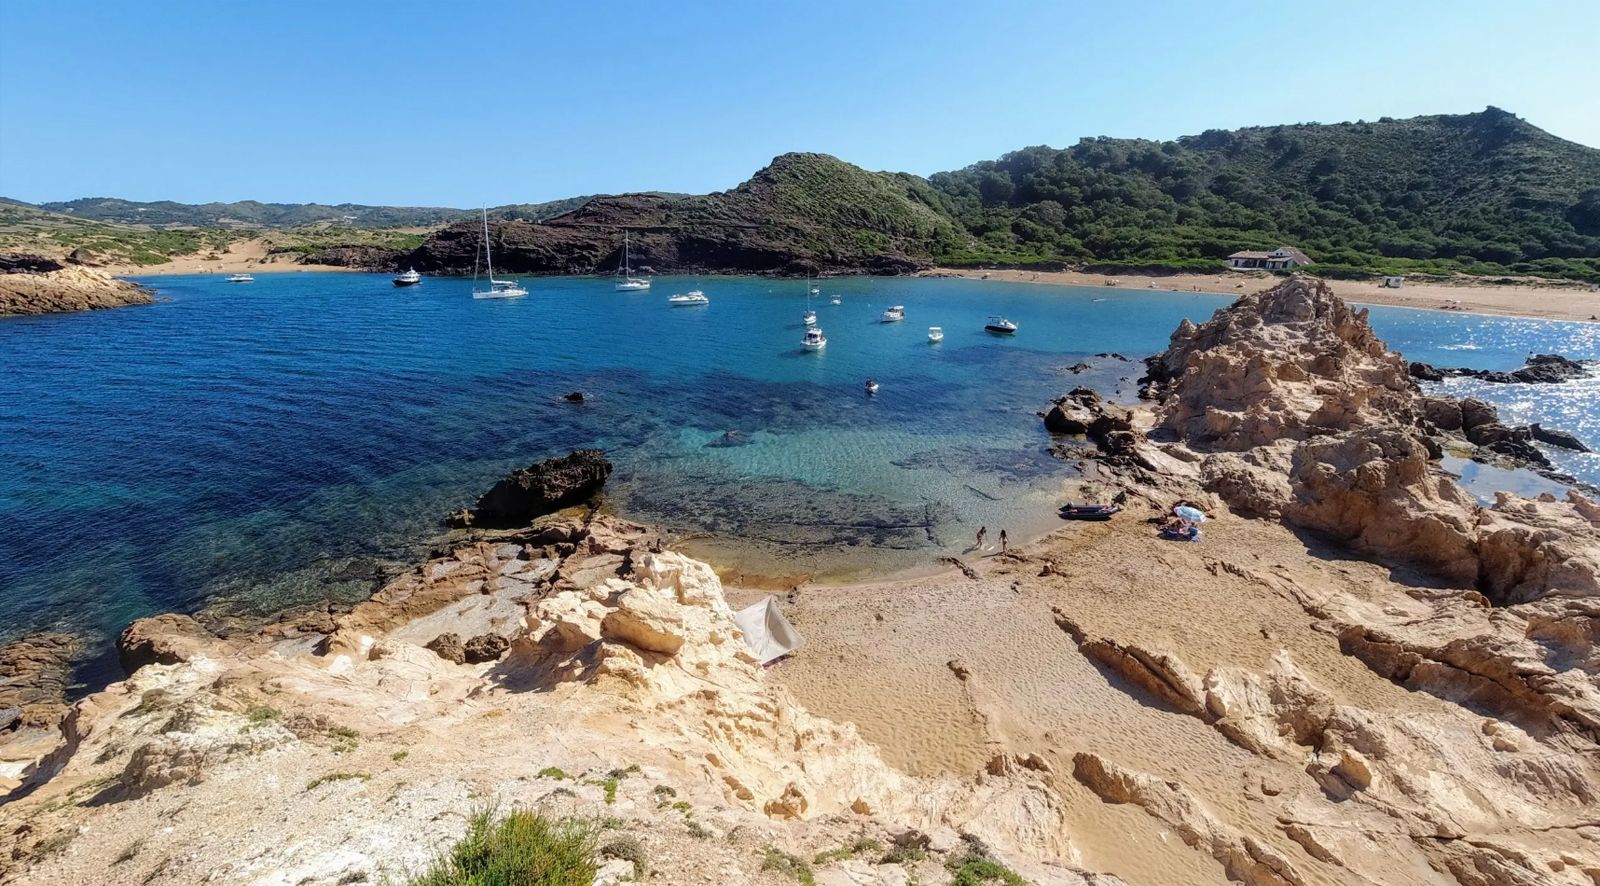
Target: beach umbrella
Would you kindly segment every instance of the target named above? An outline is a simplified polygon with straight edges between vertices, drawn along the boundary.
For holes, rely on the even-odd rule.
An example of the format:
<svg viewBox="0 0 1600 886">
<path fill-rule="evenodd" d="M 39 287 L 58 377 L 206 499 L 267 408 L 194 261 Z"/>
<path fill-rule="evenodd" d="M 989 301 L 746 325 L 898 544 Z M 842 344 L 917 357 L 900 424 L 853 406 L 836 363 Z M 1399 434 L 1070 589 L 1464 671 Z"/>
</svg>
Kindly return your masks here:
<svg viewBox="0 0 1600 886">
<path fill-rule="evenodd" d="M 1207 519 L 1205 514 L 1198 509 L 1188 506 L 1179 506 L 1174 508 L 1173 513 L 1180 518 L 1196 523 L 1204 522 Z"/>
</svg>

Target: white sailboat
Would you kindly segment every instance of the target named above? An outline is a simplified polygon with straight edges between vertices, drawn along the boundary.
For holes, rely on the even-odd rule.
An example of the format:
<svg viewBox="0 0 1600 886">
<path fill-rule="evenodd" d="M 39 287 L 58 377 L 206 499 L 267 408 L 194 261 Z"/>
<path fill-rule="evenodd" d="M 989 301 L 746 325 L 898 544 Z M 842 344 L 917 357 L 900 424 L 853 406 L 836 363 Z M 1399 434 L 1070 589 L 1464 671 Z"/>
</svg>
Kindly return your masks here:
<svg viewBox="0 0 1600 886">
<path fill-rule="evenodd" d="M 483 231 L 484 251 L 490 286 L 489 290 L 473 290 L 473 299 L 506 299 L 526 296 L 529 292 L 516 281 L 495 279 L 492 266 L 492 253 L 487 223 L 486 207 L 483 211 Z"/>
<path fill-rule="evenodd" d="M 613 288 L 617 291 L 647 291 L 651 285 L 651 280 L 647 278 L 634 277 L 631 272 L 631 239 L 629 234 L 625 231 L 625 238 L 622 263 L 617 273 L 621 278 Z"/>
<path fill-rule="evenodd" d="M 803 326 L 810 327 L 816 326 L 817 318 L 816 312 L 811 307 L 811 295 L 817 292 L 816 287 L 810 287 L 808 277 L 807 286 L 808 284 L 807 306 L 802 316 Z"/>
</svg>

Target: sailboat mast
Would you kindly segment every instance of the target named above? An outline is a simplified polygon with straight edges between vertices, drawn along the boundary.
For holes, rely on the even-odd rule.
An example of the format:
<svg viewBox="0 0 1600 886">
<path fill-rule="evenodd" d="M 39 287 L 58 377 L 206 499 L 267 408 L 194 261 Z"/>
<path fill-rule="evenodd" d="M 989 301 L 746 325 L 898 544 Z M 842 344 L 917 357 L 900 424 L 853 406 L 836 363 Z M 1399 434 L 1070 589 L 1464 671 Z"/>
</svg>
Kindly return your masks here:
<svg viewBox="0 0 1600 886">
<path fill-rule="evenodd" d="M 486 207 L 482 209 L 483 215 L 483 227 L 485 251 L 485 256 L 489 279 L 492 285 L 494 281 L 492 262 L 492 252 L 489 239 L 489 233 L 487 225 Z"/>
</svg>

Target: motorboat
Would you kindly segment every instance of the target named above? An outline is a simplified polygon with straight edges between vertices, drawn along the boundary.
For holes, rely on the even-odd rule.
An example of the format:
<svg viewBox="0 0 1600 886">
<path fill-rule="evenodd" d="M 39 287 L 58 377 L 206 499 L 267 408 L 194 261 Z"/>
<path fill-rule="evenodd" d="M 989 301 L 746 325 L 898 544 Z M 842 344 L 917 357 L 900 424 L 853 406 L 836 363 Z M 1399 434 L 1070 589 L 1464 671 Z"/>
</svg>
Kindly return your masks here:
<svg viewBox="0 0 1600 886">
<path fill-rule="evenodd" d="M 233 283 L 250 283 L 255 281 L 250 274 L 244 273 L 236 273 L 226 278 L 226 282 Z"/>
<path fill-rule="evenodd" d="M 474 289 L 472 295 L 474 299 L 506 299 L 526 296 L 529 292 L 516 280 L 496 280 L 493 275 L 491 246 L 487 224 L 486 207 L 482 214 L 484 254 L 490 287 L 487 291 Z M 476 281 L 476 267 L 474 277 Z"/>
<path fill-rule="evenodd" d="M 879 389 L 879 384 L 873 379 L 868 379 L 865 383 L 865 391 L 869 396 L 877 393 Z"/>
<path fill-rule="evenodd" d="M 842 305 L 842 297 L 838 294 L 834 294 L 830 300 L 830 305 Z"/>
<path fill-rule="evenodd" d="M 668 299 L 668 303 L 673 306 L 688 306 L 709 305 L 709 299 L 701 290 L 694 290 L 690 292 L 672 295 Z"/>
<path fill-rule="evenodd" d="M 808 309 L 802 314 L 802 321 L 805 326 L 811 327 L 815 326 L 817 319 L 816 311 Z"/>
<path fill-rule="evenodd" d="M 820 294 L 820 288 L 815 286 L 809 286 L 809 294 L 814 295 Z"/>
<path fill-rule="evenodd" d="M 394 286 L 399 287 L 406 287 L 418 285 L 421 281 L 421 275 L 412 268 L 394 277 L 392 281 Z"/>
<path fill-rule="evenodd" d="M 1075 520 L 1106 521 L 1123 509 L 1118 505 L 1065 504 L 1059 510 L 1060 519 Z"/>
<path fill-rule="evenodd" d="M 997 334 L 1004 335 L 1012 335 L 1019 329 L 1017 324 L 1003 317 L 996 315 L 989 318 L 984 327 L 986 331 Z"/>
<path fill-rule="evenodd" d="M 928 334 L 928 339 L 930 343 L 937 343 L 942 342 L 944 338 L 944 334 L 941 327 L 937 326 L 930 326 Z"/>
<path fill-rule="evenodd" d="M 631 236 L 625 231 L 625 238 L 622 262 L 618 270 L 619 281 L 614 286 L 615 291 L 647 291 L 651 285 L 651 279 L 633 276 L 631 269 Z"/>
<path fill-rule="evenodd" d="M 813 325 L 808 327 L 805 331 L 802 343 L 803 349 L 807 351 L 818 351 L 824 348 L 827 344 L 827 340 L 820 328 Z"/>
<path fill-rule="evenodd" d="M 894 305 L 884 311 L 880 317 L 880 321 L 885 323 L 901 321 L 905 316 L 905 311 L 903 305 Z"/>
</svg>

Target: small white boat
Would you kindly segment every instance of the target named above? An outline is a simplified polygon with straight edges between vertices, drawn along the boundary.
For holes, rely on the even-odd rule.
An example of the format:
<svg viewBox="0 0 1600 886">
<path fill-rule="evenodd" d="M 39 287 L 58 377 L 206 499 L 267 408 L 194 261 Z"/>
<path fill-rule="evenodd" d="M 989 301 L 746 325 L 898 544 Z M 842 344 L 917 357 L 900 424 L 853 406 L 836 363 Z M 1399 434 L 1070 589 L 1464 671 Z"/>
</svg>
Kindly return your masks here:
<svg viewBox="0 0 1600 886">
<path fill-rule="evenodd" d="M 812 285 L 809 289 L 809 294 L 814 295 L 820 294 L 820 288 Z"/>
<path fill-rule="evenodd" d="M 250 274 L 244 273 L 236 273 L 226 278 L 226 282 L 235 283 L 250 283 L 255 281 Z"/>
<path fill-rule="evenodd" d="M 831 297 L 830 302 L 831 305 L 842 305 L 842 296 L 836 294 Z"/>
<path fill-rule="evenodd" d="M 672 295 L 668 299 L 668 303 L 673 306 L 685 306 L 708 305 L 710 300 L 701 290 L 694 290 L 686 293 Z"/>
<path fill-rule="evenodd" d="M 930 343 L 937 343 L 942 342 L 944 338 L 944 334 L 941 327 L 937 326 L 930 326 L 928 334 L 928 339 Z"/>
<path fill-rule="evenodd" d="M 631 272 L 631 236 L 625 232 L 625 239 L 622 263 L 618 270 L 618 274 L 621 279 L 614 286 L 615 291 L 647 291 L 651 285 L 650 279 L 633 276 Z"/>
<path fill-rule="evenodd" d="M 817 318 L 816 311 L 808 309 L 802 314 L 802 321 L 805 326 L 810 327 L 816 326 Z"/>
<path fill-rule="evenodd" d="M 985 325 L 985 330 L 995 334 L 1008 335 L 1014 334 L 1018 329 L 1017 324 L 1003 317 L 997 315 L 990 317 Z"/>
<path fill-rule="evenodd" d="M 880 317 L 880 322 L 886 323 L 899 321 L 904 319 L 905 315 L 905 308 L 901 305 L 894 305 L 883 312 Z"/>
<path fill-rule="evenodd" d="M 421 281 L 421 275 L 412 268 L 394 277 L 392 281 L 394 286 L 399 287 L 406 287 L 418 285 Z"/>
<path fill-rule="evenodd" d="M 868 395 L 874 395 L 879 389 L 879 385 L 874 379 L 868 379 L 865 384 L 865 390 Z"/>
<path fill-rule="evenodd" d="M 827 344 L 827 340 L 821 329 L 815 326 L 809 326 L 805 332 L 802 343 L 802 347 L 807 351 L 818 351 L 824 348 Z"/>
<path fill-rule="evenodd" d="M 518 281 L 508 280 L 498 280 L 494 278 L 492 266 L 492 253 L 487 224 L 486 207 L 483 211 L 483 236 L 485 257 L 490 286 L 489 290 L 473 290 L 472 297 L 476 299 L 506 299 L 526 296 L 528 292 Z"/>
</svg>

